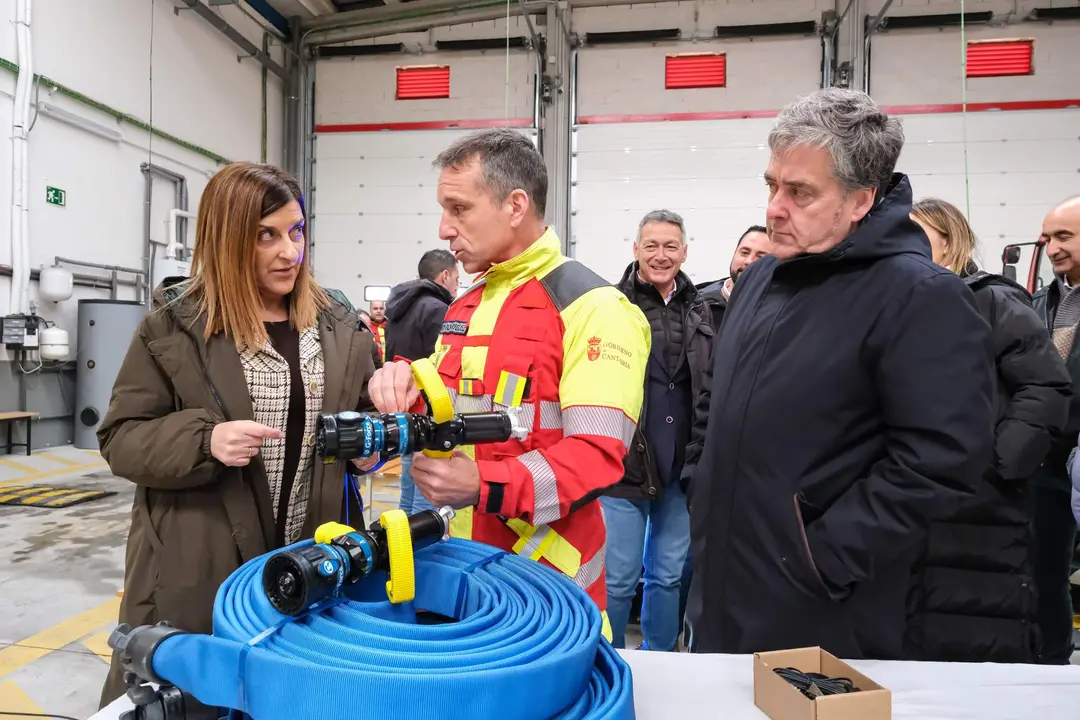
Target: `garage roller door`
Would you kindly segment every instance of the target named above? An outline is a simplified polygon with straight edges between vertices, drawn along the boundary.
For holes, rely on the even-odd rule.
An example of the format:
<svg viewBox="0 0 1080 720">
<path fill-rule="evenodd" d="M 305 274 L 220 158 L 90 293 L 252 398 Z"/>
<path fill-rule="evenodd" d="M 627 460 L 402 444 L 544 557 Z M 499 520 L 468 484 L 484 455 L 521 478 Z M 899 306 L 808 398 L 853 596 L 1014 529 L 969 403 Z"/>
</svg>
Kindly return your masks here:
<svg viewBox="0 0 1080 720">
<path fill-rule="evenodd" d="M 441 213 L 436 194 L 438 174 L 431 163 L 444 148 L 474 130 L 449 129 L 442 130 L 330 133 L 318 135 L 315 171 L 314 242 L 314 266 L 319 283 L 343 290 L 357 305 L 363 301 L 365 286 L 390 286 L 416 277 L 416 266 L 424 251 L 448 246 L 437 236 Z M 535 129 L 520 130 L 535 140 Z"/>
</svg>

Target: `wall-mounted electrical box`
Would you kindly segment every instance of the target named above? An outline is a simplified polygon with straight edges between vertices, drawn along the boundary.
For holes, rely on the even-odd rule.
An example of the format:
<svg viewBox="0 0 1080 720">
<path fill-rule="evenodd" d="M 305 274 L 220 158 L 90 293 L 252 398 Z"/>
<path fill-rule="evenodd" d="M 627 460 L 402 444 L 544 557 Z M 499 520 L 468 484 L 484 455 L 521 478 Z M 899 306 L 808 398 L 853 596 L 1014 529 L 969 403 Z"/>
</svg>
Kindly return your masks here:
<svg viewBox="0 0 1080 720">
<path fill-rule="evenodd" d="M 2 318 L 2 336 L 4 345 L 9 349 L 36 349 L 39 345 L 38 329 L 39 325 L 39 319 L 31 315 L 9 315 Z"/>
</svg>

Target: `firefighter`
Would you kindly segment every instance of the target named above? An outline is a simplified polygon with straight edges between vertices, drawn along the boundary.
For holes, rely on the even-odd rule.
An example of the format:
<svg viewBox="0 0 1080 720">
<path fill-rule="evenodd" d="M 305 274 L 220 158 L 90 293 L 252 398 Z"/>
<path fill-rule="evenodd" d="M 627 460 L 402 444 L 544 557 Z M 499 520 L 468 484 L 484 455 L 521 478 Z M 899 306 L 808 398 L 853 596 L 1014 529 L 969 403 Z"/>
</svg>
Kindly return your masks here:
<svg viewBox="0 0 1080 720">
<path fill-rule="evenodd" d="M 597 497 L 623 477 L 623 462 L 639 416 L 652 333 L 643 314 L 606 280 L 562 254 L 560 239 L 543 223 L 548 180 L 543 158 L 529 139 L 510 129 L 478 132 L 456 142 L 434 161 L 440 172 L 437 198 L 443 209 L 439 232 L 468 274 L 481 273 L 475 284 L 449 307 L 432 360 L 457 412 L 504 410 L 530 432 L 525 440 L 462 449 L 445 459 L 415 455 L 412 472 L 416 487 L 434 506 L 450 505 L 459 510 L 451 534 L 490 544 L 542 562 L 568 575 L 605 610 L 605 527 Z M 374 375 L 370 383 L 371 400 L 381 412 L 422 411 L 423 403 L 409 364 L 392 361 Z M 605 612 L 604 634 L 611 637 Z"/>
<path fill-rule="evenodd" d="M 385 338 L 386 320 L 385 312 L 386 310 L 386 301 L 371 301 L 369 307 L 370 326 L 375 337 L 376 343 L 381 361 L 385 362 L 385 352 L 386 342 Z"/>
</svg>

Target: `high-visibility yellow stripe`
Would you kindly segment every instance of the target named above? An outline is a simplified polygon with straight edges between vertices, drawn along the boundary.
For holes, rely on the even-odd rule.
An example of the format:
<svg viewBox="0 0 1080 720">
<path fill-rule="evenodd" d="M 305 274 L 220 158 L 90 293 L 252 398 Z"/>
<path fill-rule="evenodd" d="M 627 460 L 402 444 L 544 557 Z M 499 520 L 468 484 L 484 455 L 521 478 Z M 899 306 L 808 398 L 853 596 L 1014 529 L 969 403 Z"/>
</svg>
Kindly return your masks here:
<svg viewBox="0 0 1080 720">
<path fill-rule="evenodd" d="M 564 365 L 560 385 L 560 400 L 562 407 L 583 406 L 605 407 L 619 410 L 636 423 L 642 406 L 645 370 L 651 347 L 651 330 L 641 310 L 629 302 L 616 288 L 604 286 L 588 291 L 562 312 L 565 329 L 563 340 Z"/>
<path fill-rule="evenodd" d="M 4 677 L 36 660 L 81 638 L 117 620 L 120 602 L 120 598 L 114 598 L 104 603 L 0 650 L 0 678 Z"/>
<path fill-rule="evenodd" d="M 57 489 L 23 498 L 22 501 L 25 504 L 32 504 L 48 498 L 54 498 L 60 496 L 64 496 L 73 494 L 73 491 L 69 489 Z"/>
<path fill-rule="evenodd" d="M 22 716 L 4 713 L 25 713 L 45 717 L 43 709 L 39 706 L 14 682 L 9 680 L 0 683 L 0 720 L 7 718 L 11 720 L 22 720 Z"/>
<path fill-rule="evenodd" d="M 8 458 L 0 457 L 0 464 L 28 474 L 36 474 L 39 470 L 29 465 L 23 464 Z"/>
<path fill-rule="evenodd" d="M 41 472 L 35 472 L 16 478 L 9 480 L 0 481 L 0 488 L 5 488 L 14 485 L 30 482 L 35 482 L 61 476 L 76 476 L 101 468 L 107 468 L 108 464 L 102 460 L 98 462 L 74 467 L 69 467 Z"/>
<path fill-rule="evenodd" d="M 112 630 L 106 630 L 84 639 L 81 643 L 93 653 L 107 662 L 111 661 L 113 650 L 108 646 L 107 641 L 111 634 Z"/>
<path fill-rule="evenodd" d="M 471 378 L 483 378 L 488 354 L 488 348 L 479 346 L 467 346 L 462 348 L 461 353 L 461 376 Z"/>
<path fill-rule="evenodd" d="M 50 452 L 38 452 L 35 456 L 44 458 L 57 463 L 71 467 L 80 467 L 84 464 Z"/>
</svg>

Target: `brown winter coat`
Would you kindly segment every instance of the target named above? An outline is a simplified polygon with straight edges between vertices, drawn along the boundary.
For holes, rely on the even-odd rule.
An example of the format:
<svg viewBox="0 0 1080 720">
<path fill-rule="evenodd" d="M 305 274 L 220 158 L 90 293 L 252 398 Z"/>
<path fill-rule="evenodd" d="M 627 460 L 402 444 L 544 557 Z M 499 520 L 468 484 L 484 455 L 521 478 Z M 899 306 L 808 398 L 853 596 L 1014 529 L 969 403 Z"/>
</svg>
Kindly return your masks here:
<svg viewBox="0 0 1080 720">
<path fill-rule="evenodd" d="M 244 562 L 274 549 L 274 512 L 265 470 L 257 455 L 246 468 L 227 468 L 210 455 L 210 436 L 217 422 L 253 419 L 253 409 L 239 355 L 232 340 L 220 333 L 203 342 L 205 324 L 189 301 L 164 305 L 180 295 L 176 286 L 158 289 L 154 311 L 143 320 L 136 332 L 114 386 L 110 406 L 98 432 L 102 454 L 115 474 L 136 484 L 127 549 L 124 588 L 119 621 L 134 626 L 164 622 L 191 632 L 211 633 L 214 597 L 221 583 Z M 334 300 L 318 319 L 325 369 L 324 413 L 369 408 L 366 385 L 373 372 L 372 335 L 357 331 L 358 318 Z M 342 520 L 345 463 L 325 465 L 316 459 L 303 537 L 311 537 L 319 523 Z M 125 693 L 121 672 L 114 661 L 102 693 L 102 707 Z"/>
</svg>

